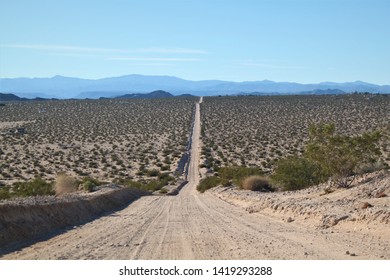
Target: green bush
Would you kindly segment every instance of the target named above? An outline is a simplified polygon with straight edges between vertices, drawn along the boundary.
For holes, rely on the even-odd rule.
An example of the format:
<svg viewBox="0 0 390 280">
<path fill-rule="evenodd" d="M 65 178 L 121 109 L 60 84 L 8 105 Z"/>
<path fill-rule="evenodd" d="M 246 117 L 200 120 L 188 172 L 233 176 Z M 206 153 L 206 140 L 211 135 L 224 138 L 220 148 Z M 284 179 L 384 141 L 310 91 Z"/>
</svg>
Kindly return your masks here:
<svg viewBox="0 0 390 280">
<path fill-rule="evenodd" d="M 207 177 L 201 180 L 198 185 L 197 188 L 198 191 L 202 193 L 211 188 L 218 186 L 219 184 L 223 184 L 222 179 L 218 177 L 214 176 L 210 176 L 212 177 Z"/>
<path fill-rule="evenodd" d="M 8 199 L 11 198 L 10 189 L 9 187 L 0 187 L 0 200 Z"/>
<path fill-rule="evenodd" d="M 165 186 L 169 184 L 169 182 L 170 178 L 164 178 L 166 179 L 156 180 L 152 180 L 136 181 L 129 179 L 125 179 L 119 180 L 118 184 L 119 183 L 125 185 L 125 186 L 140 189 L 146 191 L 152 192 L 160 190 Z"/>
<path fill-rule="evenodd" d="M 274 183 L 280 186 L 286 190 L 294 190 L 304 188 L 330 179 L 332 184 L 337 186 L 346 188 L 351 186 L 357 173 L 363 171 L 365 166 L 369 166 L 378 161 L 380 153 L 378 146 L 378 142 L 382 134 L 378 132 L 365 133 L 359 136 L 349 136 L 336 134 L 336 128 L 334 124 L 314 124 L 309 127 L 309 141 L 302 156 L 291 156 L 278 161 L 271 177 Z"/>
<path fill-rule="evenodd" d="M 152 169 L 147 171 L 147 175 L 151 177 L 158 177 L 160 175 L 160 171 L 156 169 Z"/>
<path fill-rule="evenodd" d="M 38 176 L 37 178 L 27 182 L 20 182 L 14 183 L 14 184 L 10 190 L 9 188 L 10 197 L 24 197 L 33 196 L 48 195 L 52 195 L 54 194 L 53 187 L 53 183 L 49 182 L 47 182 Z"/>
<path fill-rule="evenodd" d="M 239 166 L 232 166 L 230 167 L 224 167 L 218 168 L 218 172 L 213 176 L 207 177 L 201 180 L 197 188 L 198 191 L 203 192 L 211 188 L 215 187 L 219 185 L 228 186 L 232 183 L 237 185 L 241 185 L 243 180 L 247 177 L 253 175 L 257 175 L 261 176 L 265 173 L 259 168 L 251 168 Z"/>
<path fill-rule="evenodd" d="M 91 181 L 86 181 L 82 183 L 83 190 L 89 192 L 93 192 L 95 189 L 96 185 Z"/>
<path fill-rule="evenodd" d="M 261 169 L 257 168 L 253 168 L 238 166 L 234 166 L 232 167 L 223 167 L 218 170 L 219 175 L 222 179 L 226 180 L 230 180 L 234 182 L 235 184 L 240 185 L 242 184 L 243 179 L 253 175 L 258 175 L 260 176 L 264 174 L 264 173 Z"/>
<path fill-rule="evenodd" d="M 320 176 L 318 175 L 320 172 L 319 166 L 314 164 L 307 159 L 303 157 L 295 156 L 291 156 L 286 158 L 279 160 L 276 165 L 274 172 L 271 176 L 271 178 L 273 185 L 281 187 L 284 190 L 297 190 L 311 186 L 317 184 L 321 182 Z"/>
<path fill-rule="evenodd" d="M 358 173 L 359 167 L 376 162 L 381 154 L 378 145 L 379 140 L 381 137 L 381 133 L 377 131 L 356 136 L 348 136 L 336 134 L 336 129 L 334 124 L 320 124 L 309 126 L 309 140 L 304 155 L 309 161 L 320 166 L 321 170 L 320 178 L 323 180 L 331 178 L 332 183 L 339 187 L 350 187 L 353 182 L 354 175 Z"/>
<path fill-rule="evenodd" d="M 168 192 L 167 189 L 163 188 L 161 188 L 159 192 L 162 194 L 166 194 Z"/>
<path fill-rule="evenodd" d="M 81 185 L 83 190 L 88 192 L 92 192 L 95 191 L 96 187 L 101 185 L 105 183 L 93 178 L 88 176 L 88 177 L 83 178 L 82 182 L 81 180 Z"/>
<path fill-rule="evenodd" d="M 168 173 L 159 173 L 158 178 L 160 180 L 167 180 L 169 182 L 173 181 L 176 179 Z"/>
</svg>

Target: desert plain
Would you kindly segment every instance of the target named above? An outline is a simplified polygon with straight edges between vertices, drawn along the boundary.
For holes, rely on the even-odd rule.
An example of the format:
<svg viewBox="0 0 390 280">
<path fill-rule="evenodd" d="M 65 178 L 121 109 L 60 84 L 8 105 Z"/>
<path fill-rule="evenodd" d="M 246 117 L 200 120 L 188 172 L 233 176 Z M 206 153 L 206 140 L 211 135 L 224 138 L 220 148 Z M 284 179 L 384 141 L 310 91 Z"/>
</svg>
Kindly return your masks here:
<svg viewBox="0 0 390 280">
<path fill-rule="evenodd" d="M 165 173 L 173 178 L 168 184 L 174 187 L 185 182 L 176 195 L 166 195 L 162 192 L 140 195 L 132 199 L 120 209 L 93 218 L 88 221 L 49 232 L 36 237 L 6 244 L 0 249 L 1 259 L 390 259 L 390 174 L 387 167 L 390 160 L 389 130 L 390 116 L 390 97 L 386 95 L 349 94 L 345 95 L 271 96 L 250 96 L 158 99 L 152 100 L 77 100 L 30 102 L 11 102 L 0 108 L 0 126 L 2 130 L 0 148 L 1 170 L 0 181 L 4 188 L 18 181 L 27 181 L 39 176 L 45 180 L 54 181 L 58 173 L 64 172 L 76 178 L 91 177 L 120 188 L 122 180 L 149 181 Z M 340 134 L 355 135 L 379 129 L 383 135 L 379 144 L 381 153 L 380 160 L 359 174 L 351 188 L 330 189 L 326 183 L 295 191 L 278 191 L 267 193 L 244 190 L 237 185 L 219 186 L 200 194 L 196 188 L 202 178 L 215 175 L 218 168 L 232 166 L 259 168 L 266 174 L 271 174 L 278 159 L 290 155 L 302 153 L 308 136 L 307 131 L 309 124 L 319 122 L 334 122 Z M 70 196 L 79 196 L 86 200 L 105 192 L 103 188 L 90 193 L 68 194 L 43 198 L 14 198 L 0 201 L 0 208 L 9 210 L 13 207 L 40 207 L 51 203 L 60 209 L 65 206 Z M 187 171 L 176 172 L 180 159 L 188 152 Z M 7 217 L 0 214 L 2 233 L 7 231 Z M 34 215 L 30 215 L 29 226 L 34 227 Z M 55 217 L 48 216 L 44 222 L 50 224 Z M 23 128 L 22 134 L 17 128 Z"/>
</svg>

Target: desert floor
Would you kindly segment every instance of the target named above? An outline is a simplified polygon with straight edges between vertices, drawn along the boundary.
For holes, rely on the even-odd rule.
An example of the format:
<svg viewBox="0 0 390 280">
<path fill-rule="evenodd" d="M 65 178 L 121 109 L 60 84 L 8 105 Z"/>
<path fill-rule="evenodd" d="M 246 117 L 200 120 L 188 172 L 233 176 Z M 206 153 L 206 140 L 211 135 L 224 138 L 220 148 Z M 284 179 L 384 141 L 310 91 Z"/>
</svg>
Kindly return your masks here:
<svg viewBox="0 0 390 280">
<path fill-rule="evenodd" d="M 292 194 L 273 194 L 283 207 L 283 211 L 278 211 L 273 204 L 266 205 L 261 209 L 254 207 L 251 202 L 262 199 L 256 198 L 245 192 L 239 192 L 233 189 L 217 189 L 201 194 L 196 191 L 196 186 L 201 177 L 199 169 L 200 157 L 200 111 L 197 103 L 192 140 L 191 160 L 188 176 L 188 183 L 177 196 L 143 196 L 124 209 L 102 217 L 49 239 L 2 256 L 2 259 L 390 259 L 390 247 L 389 224 L 383 221 L 378 221 L 373 218 L 370 222 L 351 217 L 328 223 L 319 223 L 317 219 L 316 207 L 322 207 L 319 199 L 339 201 L 343 195 L 334 196 L 338 192 L 317 196 L 312 208 L 314 214 L 299 215 L 294 209 L 288 210 L 288 204 L 283 204 L 283 198 L 290 196 L 290 201 L 294 201 Z M 390 204 L 388 193 L 379 203 L 387 210 Z M 376 202 L 370 199 L 370 211 L 376 207 Z M 315 194 L 306 192 L 306 197 Z M 318 188 L 318 195 L 323 191 Z M 342 209 L 336 207 L 334 211 Z"/>
</svg>

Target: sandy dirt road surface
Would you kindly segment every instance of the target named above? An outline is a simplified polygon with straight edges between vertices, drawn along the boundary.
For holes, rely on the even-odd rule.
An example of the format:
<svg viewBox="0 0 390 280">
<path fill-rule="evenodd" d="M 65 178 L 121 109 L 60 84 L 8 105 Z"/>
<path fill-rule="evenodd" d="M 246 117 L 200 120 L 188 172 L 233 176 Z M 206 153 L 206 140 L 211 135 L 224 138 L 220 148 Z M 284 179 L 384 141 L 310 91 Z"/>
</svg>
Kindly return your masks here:
<svg viewBox="0 0 390 280">
<path fill-rule="evenodd" d="M 313 226 L 296 222 L 291 223 L 258 213 L 250 214 L 242 208 L 228 203 L 209 193 L 200 194 L 195 190 L 200 178 L 198 166 L 200 157 L 200 113 L 199 104 L 196 104 L 196 112 L 192 140 L 191 158 L 187 184 L 177 196 L 149 196 L 140 198 L 124 209 L 105 216 L 44 241 L 40 242 L 3 256 L 3 259 L 154 259 L 352 259 L 378 259 L 385 254 L 388 255 L 387 250 L 380 241 L 363 233 L 350 234 L 344 231 L 333 229 L 318 230 Z"/>
</svg>

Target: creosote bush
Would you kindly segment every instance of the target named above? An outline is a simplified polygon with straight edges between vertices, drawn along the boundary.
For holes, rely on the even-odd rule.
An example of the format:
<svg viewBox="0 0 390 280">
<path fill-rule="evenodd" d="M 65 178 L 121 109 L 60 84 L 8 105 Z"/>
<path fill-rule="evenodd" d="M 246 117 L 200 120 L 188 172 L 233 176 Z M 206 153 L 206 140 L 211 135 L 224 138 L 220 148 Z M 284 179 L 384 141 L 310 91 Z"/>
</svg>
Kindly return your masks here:
<svg viewBox="0 0 390 280">
<path fill-rule="evenodd" d="M 14 183 L 12 187 L 7 186 L 0 188 L 0 199 L 7 199 L 15 197 L 41 196 L 48 195 L 53 195 L 54 193 L 53 188 L 53 184 L 50 182 L 48 182 L 39 177 L 37 177 L 32 180 L 25 182 L 18 182 Z"/>
<path fill-rule="evenodd" d="M 361 135 L 355 136 L 348 136 L 336 134 L 336 129 L 335 124 L 326 124 L 310 125 L 309 130 L 309 141 L 304 154 L 309 161 L 320 166 L 320 179 L 323 180 L 330 178 L 332 183 L 338 187 L 342 187 L 347 188 L 351 186 L 360 166 L 377 162 L 381 154 L 378 143 L 382 133 L 375 131 L 370 133 L 366 132 Z"/>
<path fill-rule="evenodd" d="M 238 166 L 234 166 L 230 167 L 226 167 L 218 168 L 218 172 L 214 176 L 210 176 L 202 179 L 197 187 L 197 190 L 202 193 L 208 189 L 215 187 L 219 185 L 228 186 L 233 183 L 237 185 L 241 185 L 243 180 L 249 176 L 256 175 L 260 176 L 264 174 L 262 170 L 258 168 L 253 168 Z"/>
<path fill-rule="evenodd" d="M 80 187 L 81 185 L 81 189 L 87 192 L 94 192 L 96 187 L 101 185 L 105 183 L 91 177 L 84 177 L 82 181 Z"/>
<path fill-rule="evenodd" d="M 210 176 L 212 177 L 207 177 L 202 179 L 199 183 L 197 187 L 197 190 L 202 193 L 209 189 L 210 189 L 219 185 L 222 183 L 222 179 L 216 176 Z"/>
<path fill-rule="evenodd" d="M 274 185 L 283 189 L 284 190 L 297 190 L 311 186 L 320 183 L 321 181 L 319 174 L 319 167 L 311 162 L 307 159 L 301 156 L 289 156 L 278 161 L 274 172 L 271 176 L 271 180 Z"/>
<path fill-rule="evenodd" d="M 381 135 L 378 131 L 363 134 L 358 136 L 349 136 L 336 134 L 336 128 L 334 124 L 326 124 L 322 123 L 317 125 L 313 124 L 309 126 L 309 141 L 302 156 L 291 156 L 278 161 L 277 165 L 271 178 L 276 184 L 281 186 L 286 190 L 295 190 L 299 189 L 330 180 L 331 185 L 338 187 L 350 188 L 362 165 L 373 164 L 378 161 L 381 153 L 378 144 Z"/>
<path fill-rule="evenodd" d="M 155 180 L 146 180 L 136 181 L 129 179 L 122 179 L 118 180 L 118 183 L 123 185 L 129 187 L 140 189 L 146 191 L 152 192 L 160 190 L 170 182 L 174 180 L 174 177 L 168 175 L 163 173 L 164 175 L 160 174 L 159 179 Z"/>
</svg>

